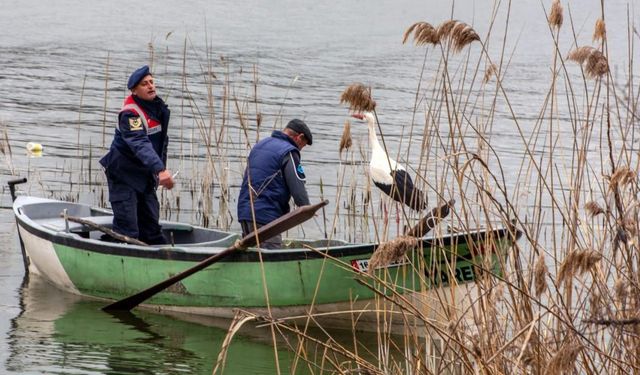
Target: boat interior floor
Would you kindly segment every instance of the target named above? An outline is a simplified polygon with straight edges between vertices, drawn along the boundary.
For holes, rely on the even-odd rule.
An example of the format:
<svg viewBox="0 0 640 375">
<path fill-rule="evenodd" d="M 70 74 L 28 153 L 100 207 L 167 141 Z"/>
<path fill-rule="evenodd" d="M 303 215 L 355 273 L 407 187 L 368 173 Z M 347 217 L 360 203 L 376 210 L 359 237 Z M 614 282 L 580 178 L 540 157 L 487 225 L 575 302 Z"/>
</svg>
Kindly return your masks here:
<svg viewBox="0 0 640 375">
<path fill-rule="evenodd" d="M 73 217 L 90 222 L 102 228 L 112 229 L 113 216 L 109 210 L 68 202 L 49 202 L 42 204 L 28 204 L 21 208 L 22 213 L 44 228 L 61 235 L 74 236 L 85 239 L 100 241 L 105 241 L 104 231 L 97 229 L 92 225 L 87 225 L 70 220 L 66 220 L 63 216 Z M 211 247 L 226 248 L 232 246 L 241 236 L 237 233 L 211 228 L 205 228 L 183 223 L 168 221 L 161 221 L 162 229 L 169 244 L 182 247 Z M 316 240 L 294 239 L 283 239 L 284 250 L 303 249 L 307 247 L 318 248 L 323 248 L 348 245 L 346 241 L 324 239 Z"/>
</svg>

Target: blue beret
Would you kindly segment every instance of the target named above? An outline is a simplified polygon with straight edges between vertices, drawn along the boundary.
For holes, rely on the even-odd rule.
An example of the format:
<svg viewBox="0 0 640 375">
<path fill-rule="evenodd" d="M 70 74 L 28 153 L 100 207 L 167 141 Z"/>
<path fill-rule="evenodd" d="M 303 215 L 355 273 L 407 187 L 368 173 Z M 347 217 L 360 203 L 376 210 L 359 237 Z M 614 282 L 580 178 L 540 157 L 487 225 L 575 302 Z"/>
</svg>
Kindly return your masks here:
<svg viewBox="0 0 640 375">
<path fill-rule="evenodd" d="M 144 77 L 150 74 L 149 67 L 148 65 L 144 65 L 133 72 L 130 76 L 128 80 L 127 86 L 130 90 L 134 88 Z"/>
</svg>

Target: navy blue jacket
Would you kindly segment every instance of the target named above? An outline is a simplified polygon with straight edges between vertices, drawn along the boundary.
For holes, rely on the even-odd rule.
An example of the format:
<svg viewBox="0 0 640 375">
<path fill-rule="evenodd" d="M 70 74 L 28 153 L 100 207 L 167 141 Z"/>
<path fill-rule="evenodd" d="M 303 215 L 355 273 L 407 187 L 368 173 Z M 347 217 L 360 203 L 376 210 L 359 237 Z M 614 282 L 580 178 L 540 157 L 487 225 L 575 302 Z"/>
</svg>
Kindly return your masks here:
<svg viewBox="0 0 640 375">
<path fill-rule="evenodd" d="M 100 160 L 100 164 L 105 168 L 108 177 L 114 182 L 128 185 L 138 192 L 144 192 L 157 186 L 157 176 L 160 171 L 164 170 L 167 158 L 167 152 L 168 138 L 167 134 L 170 112 L 166 104 L 158 96 L 152 101 L 146 101 L 134 96 L 129 96 L 125 101 L 122 109 L 119 114 L 119 120 L 109 152 Z"/>
<path fill-rule="evenodd" d="M 281 131 L 274 131 L 271 136 L 260 141 L 254 146 L 249 155 L 238 200 L 238 221 L 253 221 L 249 192 L 252 190 L 255 219 L 258 224 L 266 224 L 282 216 L 290 211 L 289 201 L 291 197 L 291 192 L 286 182 L 282 169 L 287 156 L 291 153 L 296 155 L 295 160 L 299 162 L 300 152 L 293 140 Z M 250 180 L 252 189 L 248 186 Z"/>
</svg>

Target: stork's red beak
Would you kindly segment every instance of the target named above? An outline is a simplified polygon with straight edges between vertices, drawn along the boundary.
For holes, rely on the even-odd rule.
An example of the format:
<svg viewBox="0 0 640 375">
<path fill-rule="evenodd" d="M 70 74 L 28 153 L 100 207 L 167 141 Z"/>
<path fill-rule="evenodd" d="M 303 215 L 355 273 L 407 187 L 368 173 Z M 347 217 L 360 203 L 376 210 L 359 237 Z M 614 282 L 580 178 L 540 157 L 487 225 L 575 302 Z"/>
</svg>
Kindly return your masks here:
<svg viewBox="0 0 640 375">
<path fill-rule="evenodd" d="M 350 115 L 355 118 L 360 120 L 364 120 L 364 115 L 360 113 L 358 113 Z"/>
</svg>

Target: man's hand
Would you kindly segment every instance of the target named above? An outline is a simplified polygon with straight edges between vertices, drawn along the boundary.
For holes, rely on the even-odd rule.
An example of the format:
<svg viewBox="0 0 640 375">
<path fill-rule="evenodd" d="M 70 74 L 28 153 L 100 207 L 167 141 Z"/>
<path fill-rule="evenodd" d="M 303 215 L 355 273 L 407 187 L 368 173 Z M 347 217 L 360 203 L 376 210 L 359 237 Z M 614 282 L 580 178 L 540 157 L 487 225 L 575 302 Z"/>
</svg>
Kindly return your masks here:
<svg viewBox="0 0 640 375">
<path fill-rule="evenodd" d="M 162 186 L 167 189 L 172 189 L 174 185 L 174 181 L 172 176 L 170 172 L 166 169 L 158 173 L 159 185 Z"/>
</svg>

